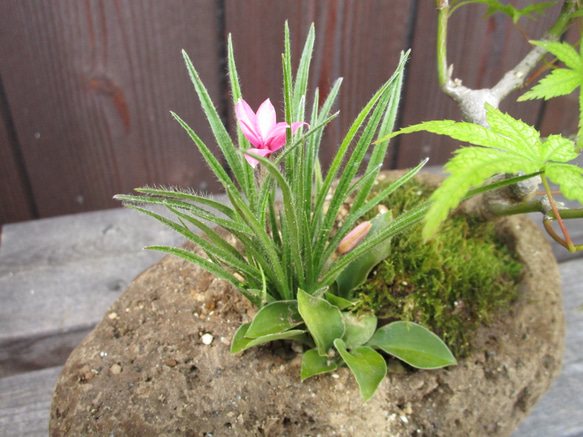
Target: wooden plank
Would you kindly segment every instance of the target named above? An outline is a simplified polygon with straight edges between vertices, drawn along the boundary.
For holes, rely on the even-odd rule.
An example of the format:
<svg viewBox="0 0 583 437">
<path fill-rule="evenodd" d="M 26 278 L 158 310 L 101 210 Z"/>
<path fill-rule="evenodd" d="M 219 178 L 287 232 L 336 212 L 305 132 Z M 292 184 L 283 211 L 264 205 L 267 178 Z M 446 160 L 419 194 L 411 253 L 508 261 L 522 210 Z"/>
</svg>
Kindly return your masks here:
<svg viewBox="0 0 583 437">
<path fill-rule="evenodd" d="M 51 395 L 62 367 L 54 367 L 21 375 L 0 379 L 0 428 L 4 437 L 46 437 L 48 433 L 48 426 L 50 414 Z"/>
<path fill-rule="evenodd" d="M 16 138 L 11 133 L 11 120 L 3 98 L 2 89 L 1 91 L 2 83 L 0 79 L 0 227 L 6 223 L 30 220 L 34 218 L 34 213 L 32 203 L 26 184 L 26 176 L 22 165 L 15 153 L 19 147 L 16 142 Z"/>
<path fill-rule="evenodd" d="M 116 206 L 113 195 L 146 184 L 166 184 L 190 186 L 198 190 L 213 190 L 217 188 L 216 180 L 209 172 L 189 138 L 168 113 L 173 110 L 182 116 L 209 145 L 213 142 L 190 82 L 180 51 L 184 48 L 194 60 L 213 98 L 219 103 L 221 94 L 218 66 L 218 35 L 215 3 L 202 0 L 175 0 L 171 5 L 154 0 L 135 1 L 89 0 L 82 2 L 43 2 L 23 0 L 15 3 L 0 2 L 0 54 L 4 86 L 40 216 L 78 212 Z"/>
<path fill-rule="evenodd" d="M 161 258 L 164 254 L 140 250 L 148 244 L 180 245 L 183 238 L 149 218 L 129 209 L 119 209 L 55 218 L 4 226 L 0 253 L 0 295 L 3 303 L 0 307 L 0 377 L 44 367 L 63 364 L 71 350 L 102 318 L 107 308 L 119 295 L 134 277 Z"/>
<path fill-rule="evenodd" d="M 339 118 L 327 129 L 322 149 L 321 158 L 325 168 L 354 118 L 377 89 L 389 78 L 397 64 L 400 51 L 406 48 L 408 34 L 412 21 L 412 0 L 393 2 L 389 8 L 383 0 L 359 2 L 301 0 L 294 2 L 270 2 L 268 8 L 263 0 L 250 0 L 243 2 L 235 0 L 225 0 L 226 31 L 232 33 L 243 94 L 254 109 L 266 98 L 270 97 L 282 116 L 282 95 L 281 54 L 283 50 L 283 35 L 284 21 L 288 20 L 292 39 L 292 51 L 298 60 L 310 23 L 315 23 L 316 33 L 315 55 L 312 64 L 308 102 L 317 86 L 320 91 L 320 101 L 326 96 L 334 80 L 341 76 L 344 80 L 337 108 L 341 110 Z"/>
<path fill-rule="evenodd" d="M 530 46 L 523 36 L 512 24 L 512 20 L 501 14 L 495 14 L 487 19 L 482 18 L 487 9 L 482 5 L 469 5 L 457 10 L 450 22 L 448 44 L 448 62 L 454 65 L 454 77 L 462 79 L 464 85 L 475 89 L 491 87 L 528 52 Z M 412 46 L 412 57 L 409 68 L 401 125 L 406 126 L 433 119 L 460 119 L 461 115 L 456 105 L 440 91 L 436 71 L 435 37 L 437 29 L 437 15 L 434 2 L 419 2 Z M 413 166 L 429 155 L 431 166 L 445 163 L 452 151 L 459 147 L 459 142 L 444 137 L 426 133 L 417 133 L 400 137 L 399 144 L 398 168 Z M 542 103 L 538 101 L 519 103 L 515 101 L 521 93 L 515 92 L 502 102 L 501 109 L 530 124 L 537 122 Z M 557 16 L 560 5 L 555 5 L 544 17 L 535 21 L 523 19 L 519 22 L 531 39 L 539 38 L 542 33 Z M 512 2 L 515 7 L 523 7 L 531 2 L 527 0 Z"/>
</svg>

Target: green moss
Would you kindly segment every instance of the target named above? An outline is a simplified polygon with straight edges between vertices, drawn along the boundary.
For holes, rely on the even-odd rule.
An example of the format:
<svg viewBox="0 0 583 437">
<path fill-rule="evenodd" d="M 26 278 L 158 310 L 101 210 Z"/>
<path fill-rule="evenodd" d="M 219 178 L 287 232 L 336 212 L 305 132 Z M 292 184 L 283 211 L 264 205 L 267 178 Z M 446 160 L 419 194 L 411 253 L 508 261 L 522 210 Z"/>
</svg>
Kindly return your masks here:
<svg viewBox="0 0 583 437">
<path fill-rule="evenodd" d="M 357 292 L 361 300 L 358 309 L 365 311 L 374 311 L 381 321 L 406 320 L 414 321 L 429 328 L 443 339 L 457 357 L 461 358 L 469 352 L 473 333 L 478 325 L 490 321 L 495 312 L 510 305 L 516 298 L 517 282 L 521 267 L 516 258 L 502 243 L 495 232 L 493 224 L 473 222 L 458 214 L 447 220 L 436 237 L 431 242 L 423 243 L 421 237 L 421 225 L 394 237 L 392 241 L 392 255 L 377 267 L 366 282 Z M 411 181 L 400 188 L 388 198 L 385 204 L 396 215 L 411 208 L 427 198 L 431 192 L 431 188 L 416 181 Z"/>
</svg>

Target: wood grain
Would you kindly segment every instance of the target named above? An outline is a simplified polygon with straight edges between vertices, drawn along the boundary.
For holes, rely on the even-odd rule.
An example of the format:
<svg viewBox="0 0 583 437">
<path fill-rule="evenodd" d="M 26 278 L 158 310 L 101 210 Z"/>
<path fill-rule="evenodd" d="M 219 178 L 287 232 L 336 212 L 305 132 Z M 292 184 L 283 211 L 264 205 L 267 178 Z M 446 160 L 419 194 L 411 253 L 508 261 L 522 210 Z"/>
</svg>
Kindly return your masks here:
<svg viewBox="0 0 583 437">
<path fill-rule="evenodd" d="M 31 198 L 27 185 L 27 180 L 24 167 L 19 159 L 18 152 L 18 145 L 12 131 L 11 118 L 1 89 L 2 85 L 1 76 L 0 79 L 0 225 L 7 223 L 36 219 L 33 206 L 35 200 Z"/>
<path fill-rule="evenodd" d="M 19 44 L 0 44 L 2 75 L 17 134 L 40 215 L 48 216 L 117 206 L 111 196 L 147 184 L 166 184 L 187 185 L 199 190 L 214 190 L 217 185 L 188 137 L 170 115 L 169 109 L 179 113 L 209 145 L 213 142 L 188 77 L 180 52 L 184 48 L 194 60 L 212 96 L 219 99 L 217 23 L 214 3 L 202 0 L 176 0 L 169 4 L 152 0 L 136 2 L 112 0 L 89 0 L 70 3 L 23 0 L 16 5 L 3 2 L 0 6 L 0 26 L 5 37 Z"/>
</svg>

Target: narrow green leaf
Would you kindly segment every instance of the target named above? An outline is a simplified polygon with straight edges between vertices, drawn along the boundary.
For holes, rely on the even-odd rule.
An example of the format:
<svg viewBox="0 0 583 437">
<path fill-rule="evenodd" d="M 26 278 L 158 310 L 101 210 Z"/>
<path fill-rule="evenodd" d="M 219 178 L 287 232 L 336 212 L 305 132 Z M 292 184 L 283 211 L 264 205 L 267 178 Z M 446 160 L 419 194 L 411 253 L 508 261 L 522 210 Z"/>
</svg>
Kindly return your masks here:
<svg viewBox="0 0 583 437">
<path fill-rule="evenodd" d="M 242 177 L 245 173 L 239 154 L 233 144 L 229 134 L 226 129 L 205 87 L 188 55 L 183 50 L 182 54 L 188 70 L 190 77 L 200 101 L 201 105 L 218 145 L 234 175 L 240 184 L 244 186 L 246 179 Z"/>
<path fill-rule="evenodd" d="M 451 352 L 442 340 L 432 332 L 422 326 L 412 322 L 398 321 L 384 326 L 377 330 L 373 337 L 367 344 L 371 347 L 378 348 L 389 354 L 394 356 L 414 367 L 425 369 L 433 369 L 453 365 L 457 363 Z"/>
<path fill-rule="evenodd" d="M 335 339 L 334 345 L 354 375 L 360 388 L 360 392 L 364 402 L 366 402 L 371 398 L 386 375 L 387 370 L 386 363 L 383 357 L 371 348 L 366 346 L 361 346 L 353 349 L 349 352 L 347 351 L 345 343 L 340 339 Z"/>
<path fill-rule="evenodd" d="M 142 187 L 140 188 L 136 188 L 135 191 L 144 194 L 188 201 L 188 202 L 192 202 L 207 206 L 216 210 L 231 219 L 235 219 L 235 211 L 225 204 L 224 201 L 218 201 L 209 197 L 201 196 L 191 193 L 180 191 L 174 188 L 162 188 Z"/>
<path fill-rule="evenodd" d="M 306 379 L 316 375 L 336 370 L 338 366 L 337 361 L 320 355 L 316 349 L 311 349 L 303 353 L 301 372 L 301 379 L 302 383 Z"/>
<path fill-rule="evenodd" d="M 335 339 L 341 339 L 344 333 L 344 326 L 341 313 L 338 308 L 322 298 L 310 295 L 299 288 L 297 295 L 299 311 L 306 325 L 316 344 L 319 354 L 323 356 L 329 355 Z"/>
<path fill-rule="evenodd" d="M 298 303 L 295 299 L 290 301 L 277 301 L 269 304 L 260 309 L 254 318 L 246 334 L 247 338 L 255 338 L 272 334 L 281 333 L 301 324 L 303 321 L 298 310 Z"/>
</svg>

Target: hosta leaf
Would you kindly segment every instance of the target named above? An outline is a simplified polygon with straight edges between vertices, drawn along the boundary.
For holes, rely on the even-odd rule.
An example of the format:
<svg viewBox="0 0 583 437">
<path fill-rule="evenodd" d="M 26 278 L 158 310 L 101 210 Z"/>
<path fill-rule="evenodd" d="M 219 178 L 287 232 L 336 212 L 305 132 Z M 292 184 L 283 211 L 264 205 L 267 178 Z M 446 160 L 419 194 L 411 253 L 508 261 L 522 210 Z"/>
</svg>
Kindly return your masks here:
<svg viewBox="0 0 583 437">
<path fill-rule="evenodd" d="M 422 326 L 412 322 L 398 321 L 384 326 L 377 330 L 373 337 L 366 345 L 380 349 L 387 353 L 396 357 L 414 367 L 425 369 L 432 369 L 446 366 L 456 364 L 456 361 L 448 347 L 445 344 L 438 336 Z"/>
<path fill-rule="evenodd" d="M 245 336 L 249 338 L 255 338 L 271 334 L 280 333 L 299 325 L 303 322 L 298 310 L 298 303 L 295 299 L 290 301 L 277 301 L 269 304 L 260 309 L 254 318 Z"/>
<path fill-rule="evenodd" d="M 328 357 L 322 356 L 318 353 L 317 349 L 310 349 L 304 353 L 302 361 L 301 374 L 301 382 L 308 378 L 319 374 L 333 371 L 337 369 L 338 365 L 336 360 L 332 360 Z"/>
<path fill-rule="evenodd" d="M 362 346 L 355 348 L 348 352 L 345 343 L 340 339 L 335 339 L 334 345 L 354 375 L 360 388 L 360 392 L 364 402 L 369 400 L 373 396 L 386 374 L 387 370 L 385 359 L 378 353 L 371 348 L 366 346 Z"/>
<path fill-rule="evenodd" d="M 377 322 L 377 318 L 370 315 L 366 315 L 359 317 L 353 313 L 343 312 L 342 315 L 344 320 L 345 330 L 343 339 L 348 349 L 363 345 L 370 340 L 376 330 Z"/>
<path fill-rule="evenodd" d="M 318 353 L 323 356 L 328 355 L 333 345 L 334 340 L 342 337 L 344 333 L 344 326 L 342 316 L 339 308 L 331 304 L 326 300 L 320 297 L 313 296 L 300 289 L 297 295 L 299 311 L 313 338 L 318 350 Z"/>
<path fill-rule="evenodd" d="M 568 164 L 549 164 L 545 171 L 545 175 L 553 182 L 559 185 L 562 193 L 569 199 L 578 201 L 583 204 L 583 169 L 577 166 Z"/>
</svg>

